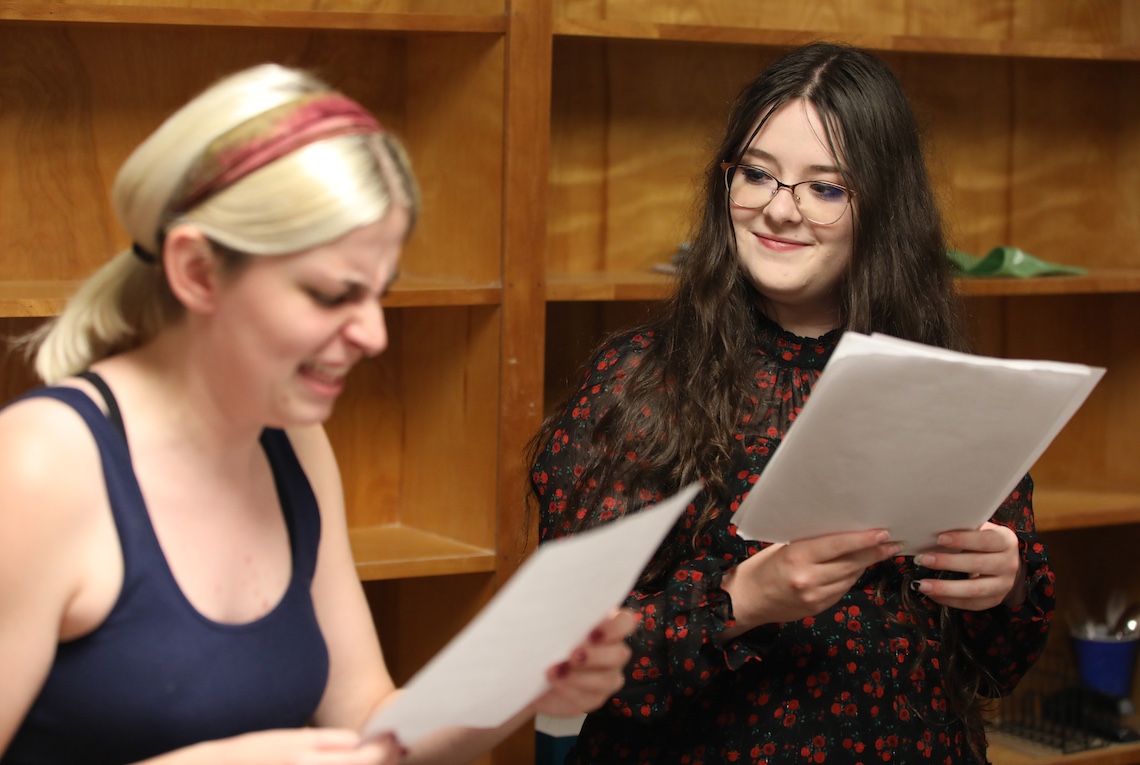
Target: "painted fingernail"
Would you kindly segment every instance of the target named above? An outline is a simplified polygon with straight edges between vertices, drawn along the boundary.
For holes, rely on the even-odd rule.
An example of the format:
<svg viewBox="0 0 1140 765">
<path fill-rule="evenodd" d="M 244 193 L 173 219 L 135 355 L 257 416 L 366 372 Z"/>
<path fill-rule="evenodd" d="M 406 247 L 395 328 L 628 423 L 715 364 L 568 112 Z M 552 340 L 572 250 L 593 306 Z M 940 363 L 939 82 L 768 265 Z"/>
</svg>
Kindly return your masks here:
<svg viewBox="0 0 1140 765">
<path fill-rule="evenodd" d="M 889 532 L 884 530 L 878 533 L 875 538 L 877 543 L 883 543 L 889 540 L 890 538 Z"/>
<path fill-rule="evenodd" d="M 926 556 L 922 554 L 914 556 L 914 562 L 915 566 L 924 566 L 926 560 Z"/>
<path fill-rule="evenodd" d="M 589 642 L 596 644 L 601 642 L 605 635 L 604 631 L 600 628 L 594 628 L 590 633 L 588 637 Z"/>
<path fill-rule="evenodd" d="M 571 666 L 569 662 L 563 662 L 556 666 L 555 671 L 556 676 L 560 678 L 565 678 L 571 673 Z"/>
<path fill-rule="evenodd" d="M 921 592 L 922 580 L 913 580 L 910 584 L 911 589 L 916 592 Z"/>
</svg>

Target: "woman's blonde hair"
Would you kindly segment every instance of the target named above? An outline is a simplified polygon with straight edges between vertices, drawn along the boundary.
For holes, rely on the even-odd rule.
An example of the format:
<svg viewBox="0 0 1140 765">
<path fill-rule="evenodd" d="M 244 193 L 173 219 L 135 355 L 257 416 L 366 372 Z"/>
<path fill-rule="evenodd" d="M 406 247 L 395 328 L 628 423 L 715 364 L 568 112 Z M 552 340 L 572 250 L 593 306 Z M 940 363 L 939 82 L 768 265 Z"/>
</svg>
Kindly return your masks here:
<svg viewBox="0 0 1140 765">
<path fill-rule="evenodd" d="M 63 312 L 27 340 L 37 374 L 48 384 L 81 371 L 102 358 L 143 345 L 182 315 L 182 308 L 170 291 L 161 265 L 163 238 L 173 224 L 192 223 L 210 240 L 231 251 L 258 256 L 280 255 L 305 250 L 334 240 L 360 226 L 380 220 L 395 202 L 408 208 L 414 220 L 419 197 L 408 159 L 399 142 L 379 128 L 335 133 L 286 152 L 181 210 L 188 181 L 199 171 L 204 156 L 218 139 L 294 102 L 333 93 L 327 85 L 306 72 L 267 63 L 245 70 L 219 81 L 174 113 L 127 158 L 116 178 L 111 196 L 116 213 L 134 243 L 93 274 L 69 301 Z"/>
</svg>

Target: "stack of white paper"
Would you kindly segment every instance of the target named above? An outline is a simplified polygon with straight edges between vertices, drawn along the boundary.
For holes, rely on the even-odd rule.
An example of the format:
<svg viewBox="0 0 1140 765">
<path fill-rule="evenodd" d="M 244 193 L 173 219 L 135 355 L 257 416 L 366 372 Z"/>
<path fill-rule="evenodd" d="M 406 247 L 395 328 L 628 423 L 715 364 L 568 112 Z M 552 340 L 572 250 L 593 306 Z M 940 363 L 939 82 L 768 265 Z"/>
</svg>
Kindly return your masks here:
<svg viewBox="0 0 1140 765">
<path fill-rule="evenodd" d="M 742 536 L 774 542 L 788 542 L 835 532 L 886 528 L 909 555 L 934 546 L 941 531 L 978 528 L 987 521 L 1090 393 L 1105 370 L 1077 364 L 1042 361 L 1004 360 L 959 353 L 885 336 L 845 333 L 801 412 L 733 518 Z"/>
<path fill-rule="evenodd" d="M 695 482 L 667 500 L 601 527 L 541 546 L 462 632 L 408 682 L 399 698 L 368 721 L 362 733 L 367 739 L 391 731 L 407 745 L 438 729 L 453 726 L 496 727 L 513 717 L 547 688 L 546 671 L 568 655 L 610 611 L 623 602 L 659 545 L 701 487 Z"/>
<path fill-rule="evenodd" d="M 806 406 L 733 518 L 743 536 L 781 543 L 838 531 L 885 528 L 912 553 L 931 547 L 941 531 L 978 527 L 989 517 L 1091 392 L 1105 370 L 1055 362 L 1009 361 L 957 353 L 879 335 L 845 334 Z M 563 659 L 630 590 L 652 555 L 701 486 L 694 483 L 658 505 L 593 530 L 543 546 L 532 555 L 478 616 L 408 683 L 399 697 L 364 726 L 365 738 L 391 731 L 409 746 L 436 729 L 453 726 L 498 727 L 544 691 L 546 669 Z"/>
</svg>

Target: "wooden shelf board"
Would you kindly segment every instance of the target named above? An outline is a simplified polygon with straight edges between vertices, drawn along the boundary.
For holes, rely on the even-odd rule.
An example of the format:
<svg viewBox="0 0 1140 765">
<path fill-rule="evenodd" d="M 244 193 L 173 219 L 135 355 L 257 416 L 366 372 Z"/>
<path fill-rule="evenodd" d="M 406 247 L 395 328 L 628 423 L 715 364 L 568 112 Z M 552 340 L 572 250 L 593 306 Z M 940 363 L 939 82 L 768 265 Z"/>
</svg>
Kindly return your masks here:
<svg viewBox="0 0 1140 765">
<path fill-rule="evenodd" d="M 387 13 L 266 10 L 262 9 L 161 7 L 107 5 L 97 3 L 65 4 L 28 0 L 0 0 L 0 21 L 58 22 L 92 24 L 127 24 L 173 26 L 248 27 L 290 29 L 413 32 L 440 32 L 501 34 L 506 32 L 507 21 L 504 15 L 411 14 Z"/>
<path fill-rule="evenodd" d="M 547 300 L 553 302 L 642 300 L 656 300 L 664 298 L 670 291 L 672 283 L 672 275 L 648 271 L 613 272 L 576 274 L 549 274 L 547 284 Z"/>
<path fill-rule="evenodd" d="M 1039 530 L 1046 531 L 1105 526 L 1140 522 L 1140 492 L 1119 492 L 1077 489 L 1055 489 L 1037 487 L 1033 495 L 1035 519 Z"/>
<path fill-rule="evenodd" d="M 498 283 L 481 284 L 417 276 L 402 271 L 399 278 L 393 283 L 389 292 L 382 302 L 385 307 L 411 307 L 477 305 L 499 305 L 502 300 L 502 288 Z"/>
<path fill-rule="evenodd" d="M 79 285 L 80 281 L 0 281 L 0 318 L 23 317 L 47 317 L 57 315 L 66 301 Z"/>
<path fill-rule="evenodd" d="M 1023 58 L 1050 58 L 1135 61 L 1140 59 L 1140 45 L 1113 45 L 1059 41 L 1002 40 L 866 34 L 862 33 L 847 34 L 806 31 L 644 22 L 571 19 L 556 19 L 554 25 L 555 36 L 751 45 L 775 47 L 795 47 L 822 39 L 834 39 L 881 52 L 909 52 Z"/>
<path fill-rule="evenodd" d="M 383 301 L 386 308 L 491 305 L 501 304 L 502 290 L 498 284 L 474 284 L 451 280 L 441 280 L 402 274 Z M 25 317 L 49 317 L 58 315 L 66 301 L 82 282 L 76 281 L 0 281 L 0 318 Z"/>
<path fill-rule="evenodd" d="M 959 292 L 966 296 L 1064 295 L 1073 294 L 1096 294 L 1140 292 L 1140 268 L 1116 268 L 1112 269 L 1090 269 L 1088 274 L 1083 276 L 1049 276 L 1024 279 L 1012 278 L 961 278 L 957 280 Z"/>
<path fill-rule="evenodd" d="M 1140 269 L 1093 269 L 1085 276 L 1053 276 L 1024 279 L 1012 278 L 959 278 L 957 282 L 959 293 L 968 297 L 1099 294 L 1140 292 Z M 649 271 L 623 271 L 579 274 L 555 273 L 548 274 L 547 301 L 590 301 L 653 300 L 666 297 L 671 285 L 671 276 Z"/>
<path fill-rule="evenodd" d="M 990 762 L 994 765 L 1134 765 L 1140 762 L 1140 744 L 1111 744 L 1104 747 L 1071 754 L 1062 754 L 1056 751 L 1036 746 L 1007 735 L 990 731 L 986 736 L 991 740 L 987 752 Z"/>
<path fill-rule="evenodd" d="M 1087 276 L 1063 276 L 1026 279 L 1005 278 L 983 279 L 958 279 L 960 294 L 970 297 L 1124 293 L 1140 292 L 1140 269 L 1103 269 L 1091 271 Z M 577 274 L 550 274 L 547 283 L 547 300 L 556 302 L 656 300 L 665 297 L 671 288 L 671 276 L 650 270 Z M 384 303 L 387 308 L 478 305 L 499 305 L 503 297 L 500 284 L 479 284 L 417 276 L 405 273 L 394 284 Z M 0 281 L 0 317 L 44 317 L 56 315 L 68 297 L 79 285 L 79 281 Z"/>
<path fill-rule="evenodd" d="M 466 573 L 494 572 L 496 564 L 495 551 L 398 524 L 349 529 L 350 540 L 359 577 L 363 580 L 391 579 Z"/>
</svg>

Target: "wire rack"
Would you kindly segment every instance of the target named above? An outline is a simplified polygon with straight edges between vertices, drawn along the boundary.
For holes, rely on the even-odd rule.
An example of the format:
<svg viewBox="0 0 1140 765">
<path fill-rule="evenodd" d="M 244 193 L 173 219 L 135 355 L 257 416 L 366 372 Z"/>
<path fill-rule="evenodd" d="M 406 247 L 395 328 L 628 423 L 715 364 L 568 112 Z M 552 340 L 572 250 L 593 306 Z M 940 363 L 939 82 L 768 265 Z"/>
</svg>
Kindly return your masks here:
<svg viewBox="0 0 1140 765">
<path fill-rule="evenodd" d="M 1130 731 L 1122 727 L 1121 714 L 1118 702 L 1080 687 L 1072 658 L 1066 653 L 1046 652 L 1008 698 L 1002 700 L 999 714 L 991 723 L 991 730 L 1006 744 L 1011 739 L 1020 740 L 1032 746 L 1066 754 L 1099 748 L 1123 739 Z"/>
</svg>

